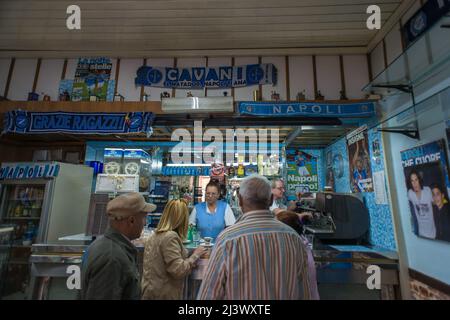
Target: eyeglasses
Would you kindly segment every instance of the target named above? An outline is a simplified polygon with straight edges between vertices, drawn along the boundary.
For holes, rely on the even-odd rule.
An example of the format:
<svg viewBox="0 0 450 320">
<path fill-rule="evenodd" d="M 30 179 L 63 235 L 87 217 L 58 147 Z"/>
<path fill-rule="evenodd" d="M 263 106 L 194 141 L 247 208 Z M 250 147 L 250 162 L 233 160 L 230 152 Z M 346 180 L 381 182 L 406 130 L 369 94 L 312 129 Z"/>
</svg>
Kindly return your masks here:
<svg viewBox="0 0 450 320">
<path fill-rule="evenodd" d="M 206 196 L 209 197 L 214 197 L 219 195 L 216 193 L 206 193 Z"/>
</svg>

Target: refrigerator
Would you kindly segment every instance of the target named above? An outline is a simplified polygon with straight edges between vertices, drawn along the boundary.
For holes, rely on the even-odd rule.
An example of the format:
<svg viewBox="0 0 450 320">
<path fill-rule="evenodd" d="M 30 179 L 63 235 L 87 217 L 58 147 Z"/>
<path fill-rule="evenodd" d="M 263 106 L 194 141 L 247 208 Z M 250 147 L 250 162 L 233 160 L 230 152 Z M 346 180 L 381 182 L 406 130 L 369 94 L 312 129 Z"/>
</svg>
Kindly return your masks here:
<svg viewBox="0 0 450 320">
<path fill-rule="evenodd" d="M 13 232 L 9 247 L 9 259 L 7 263 L 7 267 L 0 280 L 3 284 L 0 299 L 27 299 L 30 274 L 30 265 L 29 260 L 32 245 L 38 243 L 58 244 L 63 242 L 59 238 L 70 235 L 84 233 L 86 229 L 92 185 L 93 169 L 87 166 L 53 162 L 33 163 L 2 163 L 0 170 L 0 225 L 13 227 Z"/>
</svg>

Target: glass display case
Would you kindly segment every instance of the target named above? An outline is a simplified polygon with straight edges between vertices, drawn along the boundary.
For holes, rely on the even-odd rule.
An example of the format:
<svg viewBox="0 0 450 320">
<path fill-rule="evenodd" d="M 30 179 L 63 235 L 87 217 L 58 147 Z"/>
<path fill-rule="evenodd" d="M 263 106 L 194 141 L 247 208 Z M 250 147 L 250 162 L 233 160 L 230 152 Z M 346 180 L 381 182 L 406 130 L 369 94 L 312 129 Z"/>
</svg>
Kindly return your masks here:
<svg viewBox="0 0 450 320">
<path fill-rule="evenodd" d="M 40 228 L 41 216 L 44 199 L 46 184 L 30 184 L 7 184 L 3 185 L 3 189 L 0 208 L 1 212 L 1 223 L 10 226 L 12 230 L 9 247 L 8 258 L 4 265 L 4 271 L 2 275 L 2 286 L 1 299 L 26 299 L 26 289 L 28 285 L 30 270 L 29 258 L 31 253 L 31 245 L 36 242 Z"/>
</svg>

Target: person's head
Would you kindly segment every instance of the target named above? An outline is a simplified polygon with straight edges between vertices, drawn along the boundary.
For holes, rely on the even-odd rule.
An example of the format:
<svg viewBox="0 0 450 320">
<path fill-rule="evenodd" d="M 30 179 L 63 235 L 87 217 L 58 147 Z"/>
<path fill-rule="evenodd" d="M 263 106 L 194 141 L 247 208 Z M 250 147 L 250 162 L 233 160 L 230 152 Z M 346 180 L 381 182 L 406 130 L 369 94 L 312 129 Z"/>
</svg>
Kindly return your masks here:
<svg viewBox="0 0 450 320">
<path fill-rule="evenodd" d="M 205 201 L 206 201 L 208 205 L 213 205 L 219 199 L 220 195 L 220 186 L 218 182 L 214 180 L 211 180 L 207 185 L 205 191 Z"/>
<path fill-rule="evenodd" d="M 153 212 L 156 208 L 155 204 L 146 203 L 144 198 L 140 193 L 134 192 L 121 195 L 108 202 L 106 211 L 110 221 L 110 226 L 117 230 L 131 240 L 139 238 L 146 222 L 147 213 Z"/>
<path fill-rule="evenodd" d="M 300 220 L 297 214 L 297 213 L 291 211 L 285 210 L 283 210 L 276 214 L 276 218 L 280 221 L 284 223 L 292 228 L 300 234 L 302 233 L 302 226 L 300 222 Z"/>
<path fill-rule="evenodd" d="M 266 177 L 257 174 L 254 174 L 242 180 L 240 187 L 238 196 L 240 205 L 244 214 L 249 211 L 258 210 L 268 210 L 272 203 L 273 196 L 271 187 L 270 183 Z"/>
<path fill-rule="evenodd" d="M 283 180 L 279 179 L 273 179 L 271 185 L 271 191 L 273 195 L 273 199 L 276 200 L 282 199 L 284 197 L 285 189 L 284 183 Z"/>
<path fill-rule="evenodd" d="M 410 187 L 414 192 L 418 192 L 423 189 L 423 180 L 421 176 L 417 171 L 414 170 L 410 172 L 409 177 L 409 181 Z"/>
<path fill-rule="evenodd" d="M 447 202 L 445 198 L 445 194 L 443 191 L 442 187 L 437 184 L 433 184 L 430 188 L 431 188 L 433 200 L 433 204 L 437 206 L 438 208 L 442 208 L 443 205 Z"/>
<path fill-rule="evenodd" d="M 188 229 L 189 211 L 185 200 L 182 199 L 170 200 L 165 207 L 162 215 L 160 221 L 157 226 L 156 231 L 158 233 L 169 231 L 175 231 L 182 239 L 186 238 Z"/>
</svg>

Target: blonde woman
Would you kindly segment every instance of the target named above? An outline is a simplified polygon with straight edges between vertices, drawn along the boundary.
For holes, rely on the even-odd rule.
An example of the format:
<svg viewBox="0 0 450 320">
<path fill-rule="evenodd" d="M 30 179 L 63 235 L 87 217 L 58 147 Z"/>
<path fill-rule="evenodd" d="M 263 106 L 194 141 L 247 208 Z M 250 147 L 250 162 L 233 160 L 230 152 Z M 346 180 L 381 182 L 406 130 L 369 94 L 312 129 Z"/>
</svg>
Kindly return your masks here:
<svg viewBox="0 0 450 320">
<path fill-rule="evenodd" d="M 206 252 L 205 247 L 198 247 L 188 259 L 188 251 L 183 247 L 183 240 L 187 236 L 189 214 L 187 206 L 184 200 L 171 200 L 166 206 L 155 232 L 146 242 L 145 246 L 142 283 L 142 299 L 156 299 L 173 300 L 182 299 L 183 286 L 185 277 L 190 273 L 195 266 L 196 261 Z"/>
</svg>

